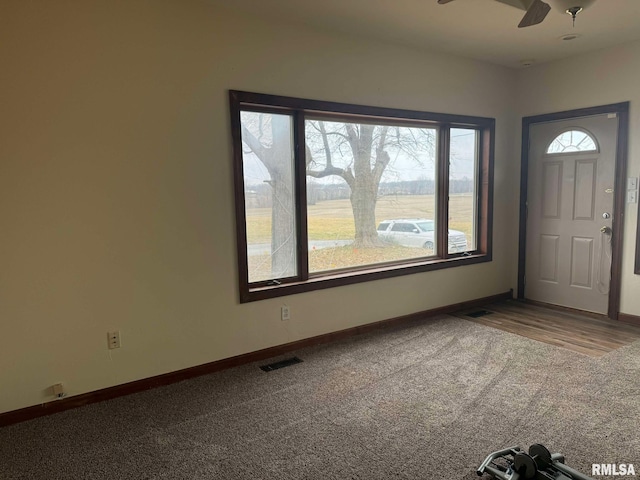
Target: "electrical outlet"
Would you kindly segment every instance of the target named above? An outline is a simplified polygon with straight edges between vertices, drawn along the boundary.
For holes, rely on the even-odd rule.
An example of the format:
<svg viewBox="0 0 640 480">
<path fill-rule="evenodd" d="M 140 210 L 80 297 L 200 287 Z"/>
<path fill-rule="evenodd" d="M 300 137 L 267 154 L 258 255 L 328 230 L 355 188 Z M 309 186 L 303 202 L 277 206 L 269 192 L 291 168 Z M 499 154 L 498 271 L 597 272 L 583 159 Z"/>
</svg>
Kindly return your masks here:
<svg viewBox="0 0 640 480">
<path fill-rule="evenodd" d="M 629 177 L 628 179 L 627 190 L 637 190 L 638 188 L 638 178 L 636 177 Z"/>
<path fill-rule="evenodd" d="M 66 396 L 62 383 L 57 383 L 52 386 L 52 390 L 54 395 L 58 398 L 62 398 Z"/>
<path fill-rule="evenodd" d="M 111 349 L 115 349 L 120 348 L 121 345 L 120 340 L 120 332 L 118 331 L 114 331 L 112 332 L 108 332 L 108 348 Z"/>
<path fill-rule="evenodd" d="M 637 203 L 638 199 L 637 200 L 638 194 L 639 193 L 635 190 L 629 190 L 627 193 L 627 203 L 631 204 L 633 203 Z"/>
<path fill-rule="evenodd" d="M 282 321 L 286 321 L 290 320 L 290 310 L 289 306 L 283 305 L 281 308 L 281 319 Z"/>
</svg>

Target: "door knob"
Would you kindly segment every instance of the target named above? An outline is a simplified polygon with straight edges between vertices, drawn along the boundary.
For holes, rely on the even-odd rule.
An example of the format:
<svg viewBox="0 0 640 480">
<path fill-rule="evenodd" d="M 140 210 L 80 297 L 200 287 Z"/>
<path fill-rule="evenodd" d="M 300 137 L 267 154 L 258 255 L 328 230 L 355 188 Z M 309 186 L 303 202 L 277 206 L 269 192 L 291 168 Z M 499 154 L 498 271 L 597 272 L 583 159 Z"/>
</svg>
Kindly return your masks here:
<svg viewBox="0 0 640 480">
<path fill-rule="evenodd" d="M 601 226 L 600 232 L 604 234 L 611 234 L 612 232 L 611 228 L 607 226 L 603 226 L 602 228 Z"/>
</svg>

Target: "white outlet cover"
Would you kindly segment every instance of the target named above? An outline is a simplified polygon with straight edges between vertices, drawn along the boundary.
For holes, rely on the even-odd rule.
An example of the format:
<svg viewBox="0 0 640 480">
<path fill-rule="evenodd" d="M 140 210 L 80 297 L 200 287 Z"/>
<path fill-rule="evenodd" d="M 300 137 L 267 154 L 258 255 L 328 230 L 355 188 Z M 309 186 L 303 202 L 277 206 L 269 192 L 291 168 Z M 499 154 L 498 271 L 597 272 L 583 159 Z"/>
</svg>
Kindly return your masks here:
<svg viewBox="0 0 640 480">
<path fill-rule="evenodd" d="M 638 178 L 636 177 L 629 177 L 628 180 L 627 189 L 630 190 L 637 190 L 638 188 Z"/>
<path fill-rule="evenodd" d="M 108 347 L 109 349 L 113 349 L 120 348 L 121 345 L 120 340 L 120 332 L 118 331 L 114 331 L 112 332 L 108 332 Z"/>
</svg>

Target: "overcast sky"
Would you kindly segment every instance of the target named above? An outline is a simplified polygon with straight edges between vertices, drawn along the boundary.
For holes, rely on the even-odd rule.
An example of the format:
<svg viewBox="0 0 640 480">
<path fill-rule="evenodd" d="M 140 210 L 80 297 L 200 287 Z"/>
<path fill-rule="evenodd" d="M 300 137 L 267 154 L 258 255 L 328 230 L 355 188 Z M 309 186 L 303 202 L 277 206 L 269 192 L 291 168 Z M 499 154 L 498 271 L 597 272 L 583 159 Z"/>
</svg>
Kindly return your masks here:
<svg viewBox="0 0 640 480">
<path fill-rule="evenodd" d="M 391 161 L 382 178 L 382 182 L 404 181 L 435 178 L 434 153 L 423 152 L 419 154 L 417 159 L 390 147 L 387 151 L 391 154 Z M 452 179 L 472 178 L 474 174 L 476 135 L 476 131 L 461 129 L 451 129 L 451 154 L 450 175 Z M 250 185 L 262 183 L 270 178 L 268 171 L 256 155 L 248 151 L 248 148 L 244 144 L 244 174 L 246 183 Z M 345 144 L 342 148 L 335 148 L 332 156 L 334 166 L 344 168 L 352 161 L 352 152 Z M 313 179 L 314 182 L 329 184 L 334 183 L 344 183 L 343 179 L 337 176 L 330 176 L 320 179 Z M 324 153 L 317 150 L 320 146 L 316 145 L 314 157 L 320 162 L 324 160 Z M 334 122 L 327 122 L 327 126 L 336 125 L 341 125 Z M 429 129 L 428 135 L 434 130 Z M 245 118 L 243 114 L 243 122 Z"/>
</svg>

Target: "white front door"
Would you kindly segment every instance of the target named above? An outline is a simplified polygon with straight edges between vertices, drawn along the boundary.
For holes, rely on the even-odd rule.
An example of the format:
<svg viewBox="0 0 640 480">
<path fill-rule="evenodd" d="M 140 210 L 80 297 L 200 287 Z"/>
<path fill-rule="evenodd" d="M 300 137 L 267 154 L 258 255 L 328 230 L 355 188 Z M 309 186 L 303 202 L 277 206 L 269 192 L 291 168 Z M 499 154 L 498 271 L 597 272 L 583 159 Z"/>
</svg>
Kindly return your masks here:
<svg viewBox="0 0 640 480">
<path fill-rule="evenodd" d="M 607 312 L 611 270 L 611 230 L 614 200 L 615 159 L 618 123 L 617 116 L 604 114 L 595 116 L 531 125 L 530 130 L 527 214 L 527 239 L 525 277 L 525 298 L 551 304 L 604 314 Z"/>
</svg>

